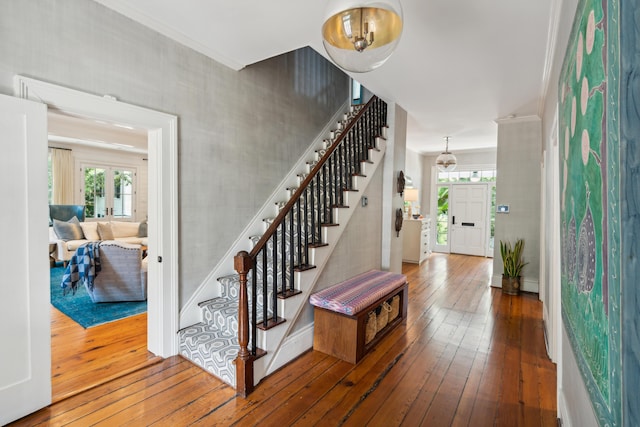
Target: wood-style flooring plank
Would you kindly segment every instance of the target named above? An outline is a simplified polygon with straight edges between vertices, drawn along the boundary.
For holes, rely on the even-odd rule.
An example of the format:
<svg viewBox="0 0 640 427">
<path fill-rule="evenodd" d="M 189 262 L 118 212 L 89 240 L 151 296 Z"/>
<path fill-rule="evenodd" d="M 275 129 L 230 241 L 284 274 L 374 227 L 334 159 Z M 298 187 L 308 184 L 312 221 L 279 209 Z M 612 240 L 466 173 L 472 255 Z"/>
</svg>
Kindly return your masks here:
<svg viewBox="0 0 640 427">
<path fill-rule="evenodd" d="M 54 403 L 133 371 L 161 361 L 147 350 L 147 314 L 145 313 L 85 329 L 55 308 L 51 307 L 52 398 Z"/>
<path fill-rule="evenodd" d="M 90 386 L 88 390 L 63 400 L 20 420 L 12 425 L 83 425 L 227 426 L 231 425 L 296 426 L 531 426 L 556 426 L 556 371 L 546 354 L 541 304 L 535 295 L 508 296 L 490 287 L 492 260 L 480 257 L 434 254 L 422 265 L 406 264 L 402 268 L 409 281 L 408 317 L 355 366 L 312 349 L 263 380 L 248 398 L 236 397 L 233 389 L 178 356 Z M 146 331 L 146 318 L 133 321 L 132 332 L 118 333 L 105 329 L 95 336 L 97 330 L 77 330 L 62 317 L 54 316 L 52 324 L 58 338 L 83 339 L 84 343 L 65 346 L 61 341 L 53 344 L 58 351 L 56 385 L 81 386 L 91 375 L 75 371 L 89 365 L 98 373 L 111 370 L 94 366 L 99 361 L 120 366 L 127 365 L 126 348 L 136 364 L 155 362 L 151 356 L 142 354 L 147 342 L 134 344 L 135 328 Z M 102 347 L 100 339 L 111 339 L 112 351 Z"/>
</svg>

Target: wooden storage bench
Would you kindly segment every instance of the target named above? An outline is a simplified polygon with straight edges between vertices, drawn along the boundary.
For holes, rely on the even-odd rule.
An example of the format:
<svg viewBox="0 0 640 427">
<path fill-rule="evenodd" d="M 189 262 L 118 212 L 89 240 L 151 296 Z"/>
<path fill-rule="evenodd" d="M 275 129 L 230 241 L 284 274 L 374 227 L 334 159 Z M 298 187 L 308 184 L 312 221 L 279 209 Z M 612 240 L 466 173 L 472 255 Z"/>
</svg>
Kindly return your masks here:
<svg viewBox="0 0 640 427">
<path fill-rule="evenodd" d="M 331 355 L 351 363 L 356 363 L 373 347 L 396 326 L 406 319 L 408 298 L 408 285 L 405 276 L 401 274 L 372 270 L 316 293 L 309 298 L 314 308 L 314 349 Z M 375 332 L 375 336 L 367 335 L 367 323 L 371 321 L 376 322 L 376 317 L 385 315 L 383 311 L 388 311 L 392 302 L 395 308 L 390 312 L 396 315 L 385 326 Z"/>
</svg>

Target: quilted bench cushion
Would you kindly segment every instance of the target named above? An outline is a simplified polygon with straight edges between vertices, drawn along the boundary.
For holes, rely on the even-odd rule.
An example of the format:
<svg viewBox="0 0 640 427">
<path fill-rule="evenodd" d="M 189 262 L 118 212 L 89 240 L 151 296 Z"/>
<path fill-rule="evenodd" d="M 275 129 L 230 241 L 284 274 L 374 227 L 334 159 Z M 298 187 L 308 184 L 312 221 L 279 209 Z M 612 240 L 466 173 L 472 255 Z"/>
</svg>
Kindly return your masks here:
<svg viewBox="0 0 640 427">
<path fill-rule="evenodd" d="M 310 302 L 312 305 L 348 315 L 355 315 L 373 303 L 406 283 L 406 276 L 402 274 L 387 272 L 376 270 L 371 270 L 313 294 L 310 298 Z"/>
</svg>

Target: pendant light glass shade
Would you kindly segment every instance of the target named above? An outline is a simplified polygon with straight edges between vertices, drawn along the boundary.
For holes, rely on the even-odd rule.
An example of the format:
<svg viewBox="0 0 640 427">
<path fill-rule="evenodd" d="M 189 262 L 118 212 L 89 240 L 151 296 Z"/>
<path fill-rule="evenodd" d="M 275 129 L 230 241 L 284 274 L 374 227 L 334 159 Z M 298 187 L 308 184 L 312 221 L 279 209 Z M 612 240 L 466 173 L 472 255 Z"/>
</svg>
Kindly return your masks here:
<svg viewBox="0 0 640 427">
<path fill-rule="evenodd" d="M 436 159 L 436 165 L 440 171 L 445 172 L 449 172 L 453 171 L 456 167 L 457 163 L 457 159 L 453 154 L 448 151 L 448 145 L 449 137 L 445 137 L 446 145 L 445 151 L 439 155 Z"/>
<path fill-rule="evenodd" d="M 399 42 L 403 27 L 402 10 L 399 0 L 368 1 L 344 0 L 332 0 L 329 4 L 322 30 L 323 44 L 328 54 L 335 63 L 344 70 L 359 73 L 370 71 L 382 65 L 391 55 Z"/>
</svg>

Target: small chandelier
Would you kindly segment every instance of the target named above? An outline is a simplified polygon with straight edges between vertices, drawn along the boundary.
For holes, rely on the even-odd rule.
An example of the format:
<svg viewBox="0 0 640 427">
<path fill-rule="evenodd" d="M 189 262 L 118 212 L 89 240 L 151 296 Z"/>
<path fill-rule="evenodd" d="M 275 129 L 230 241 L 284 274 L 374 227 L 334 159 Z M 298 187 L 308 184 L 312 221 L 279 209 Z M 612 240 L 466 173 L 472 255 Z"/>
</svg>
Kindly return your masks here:
<svg viewBox="0 0 640 427">
<path fill-rule="evenodd" d="M 381 1 L 363 0 L 333 0 L 329 4 L 322 30 L 323 44 L 329 56 L 338 66 L 347 71 L 359 73 L 370 71 L 382 65 L 391 55 L 399 42 L 403 27 L 402 10 L 399 0 L 385 0 Z"/>
<path fill-rule="evenodd" d="M 439 155 L 436 159 L 436 165 L 440 171 L 445 172 L 449 172 L 453 171 L 456 167 L 457 163 L 457 159 L 453 154 L 449 152 L 448 148 L 449 136 L 444 137 L 446 143 L 446 147 L 444 152 Z"/>
</svg>

